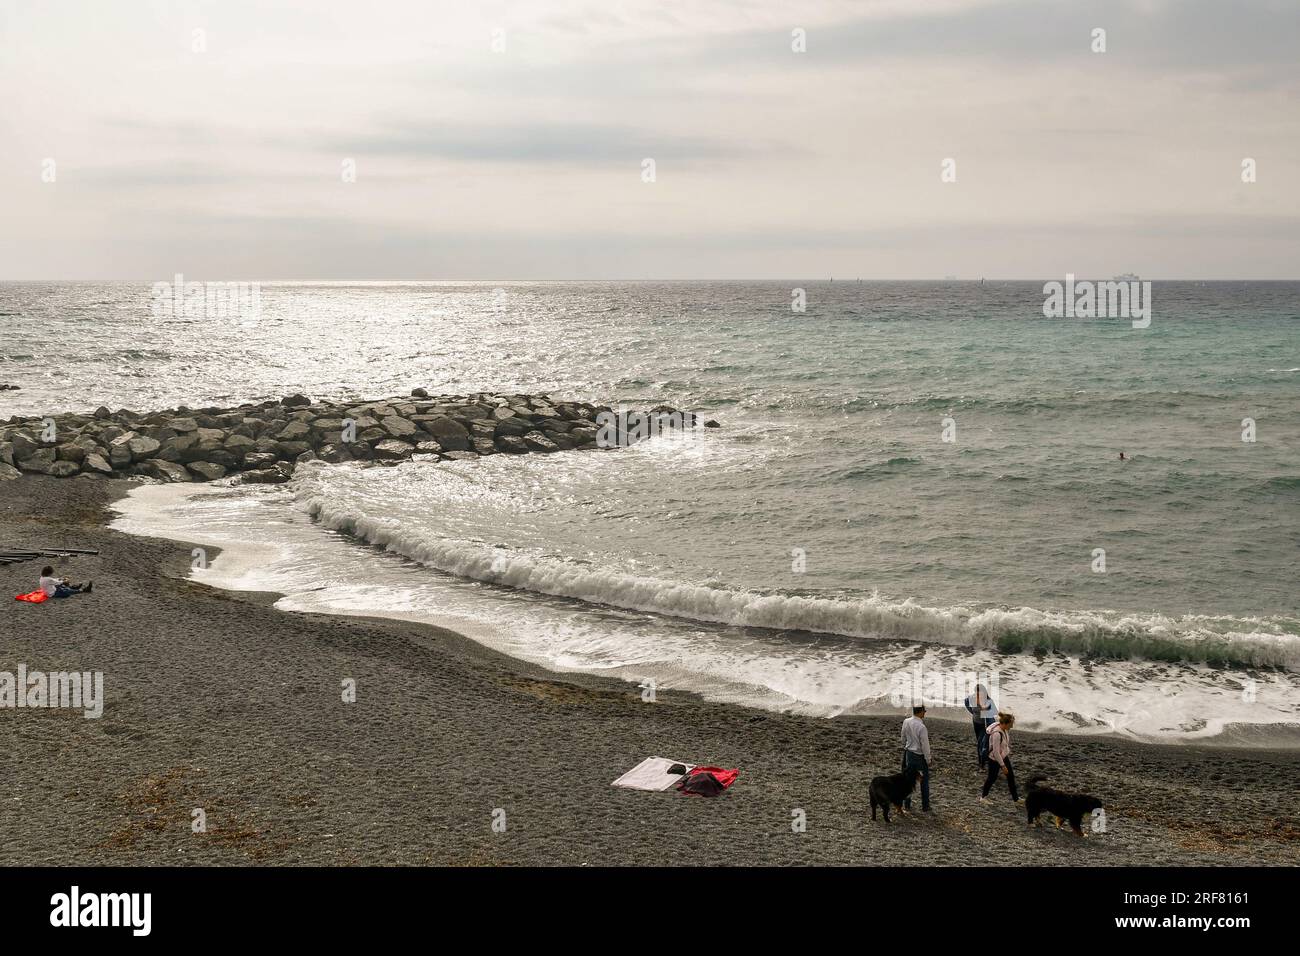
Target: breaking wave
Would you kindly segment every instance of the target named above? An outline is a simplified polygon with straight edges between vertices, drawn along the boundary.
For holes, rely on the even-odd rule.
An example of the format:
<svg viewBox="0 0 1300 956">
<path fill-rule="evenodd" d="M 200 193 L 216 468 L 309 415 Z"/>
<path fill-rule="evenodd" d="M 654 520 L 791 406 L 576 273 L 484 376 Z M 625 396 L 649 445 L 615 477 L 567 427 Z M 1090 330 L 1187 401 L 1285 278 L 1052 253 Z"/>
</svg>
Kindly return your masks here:
<svg viewBox="0 0 1300 956">
<path fill-rule="evenodd" d="M 1240 618 L 1199 615 L 1124 614 L 1107 611 L 1049 611 L 1026 607 L 1009 608 L 929 607 L 911 601 L 891 601 L 877 595 L 850 599 L 802 596 L 690 584 L 593 567 L 476 542 L 438 538 L 405 528 L 398 519 L 368 515 L 306 490 L 298 501 L 319 524 L 445 573 L 485 583 L 596 604 L 730 626 L 802 631 L 856 638 L 980 648 L 1006 653 L 1059 653 L 1084 657 L 1202 663 L 1214 666 L 1268 667 L 1300 672 L 1300 621 L 1280 617 Z"/>
</svg>

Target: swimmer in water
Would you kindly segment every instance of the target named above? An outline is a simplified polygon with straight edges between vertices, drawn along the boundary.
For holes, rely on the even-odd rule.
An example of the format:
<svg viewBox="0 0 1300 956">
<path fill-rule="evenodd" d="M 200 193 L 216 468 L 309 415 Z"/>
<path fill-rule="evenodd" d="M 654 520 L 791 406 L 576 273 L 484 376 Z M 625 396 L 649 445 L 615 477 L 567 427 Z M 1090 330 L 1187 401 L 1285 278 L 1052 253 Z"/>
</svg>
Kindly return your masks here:
<svg viewBox="0 0 1300 956">
<path fill-rule="evenodd" d="M 1122 450 L 1119 454 L 1119 459 L 1120 461 L 1124 461 L 1128 460 L 1125 455 L 1123 451 Z"/>
</svg>

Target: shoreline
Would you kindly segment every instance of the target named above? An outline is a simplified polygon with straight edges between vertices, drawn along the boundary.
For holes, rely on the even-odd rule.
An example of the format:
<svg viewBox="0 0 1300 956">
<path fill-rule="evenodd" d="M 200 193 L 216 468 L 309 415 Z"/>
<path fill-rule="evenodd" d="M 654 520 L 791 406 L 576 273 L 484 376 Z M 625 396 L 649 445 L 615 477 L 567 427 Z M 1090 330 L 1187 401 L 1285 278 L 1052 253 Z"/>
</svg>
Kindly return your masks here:
<svg viewBox="0 0 1300 956">
<path fill-rule="evenodd" d="M 273 591 L 268 603 L 279 610 L 402 622 L 453 633 L 510 660 L 540 666 L 545 673 L 573 680 L 588 675 L 617 680 L 621 684 L 639 685 L 645 674 L 607 672 L 598 668 L 567 668 L 553 656 L 529 654 L 529 649 L 509 639 L 511 628 L 494 627 L 424 602 L 418 611 L 385 610 L 381 601 L 364 610 L 335 601 L 312 601 L 314 589 L 301 581 L 287 592 Z M 187 548 L 202 547 L 209 553 L 211 574 L 189 574 L 196 583 L 239 594 L 263 594 L 263 589 L 247 579 L 248 570 L 264 560 L 276 563 L 279 544 L 267 541 L 227 542 L 198 531 L 191 540 L 174 516 L 159 523 L 158 517 L 142 517 L 138 508 L 119 504 L 124 497 L 135 497 L 135 492 L 164 491 L 171 501 L 180 492 L 186 500 L 204 493 L 198 489 L 153 485 L 138 485 L 118 498 L 114 508 L 122 515 L 109 526 L 139 536 L 162 538 Z M 1063 737 L 1108 739 L 1167 747 L 1205 746 L 1229 748 L 1300 750 L 1300 724 L 1281 722 L 1214 722 L 1211 729 L 1185 735 L 1144 735 L 1123 729 L 1038 723 L 1017 708 L 1021 732 L 1056 734 Z M 810 708 L 735 694 L 725 683 L 716 686 L 673 689 L 694 699 L 746 707 L 760 713 L 797 713 L 821 719 L 845 720 L 863 716 L 892 716 L 899 710 L 886 699 L 860 700 L 853 706 L 831 711 Z M 467 578 L 438 564 L 429 564 L 402 547 L 395 548 L 349 529 L 333 529 L 351 548 L 367 553 L 380 549 L 384 561 L 425 567 L 462 581 Z M 929 720 L 968 730 L 968 717 L 961 706 L 949 707 L 931 700 Z M 624 608 L 616 600 L 608 604 L 600 598 L 573 597 L 579 608 L 601 607 Z M 567 597 L 565 591 L 529 590 L 530 594 Z M 890 641 L 865 639 L 888 653 Z M 321 531 L 332 528 L 313 517 L 312 525 Z M 219 562 L 216 555 L 223 552 L 233 568 Z M 471 575 L 469 579 L 495 585 L 496 581 Z M 522 586 L 514 583 L 503 586 L 510 591 Z M 755 633 L 766 633 L 763 627 L 754 625 Z M 381 580 L 381 572 L 373 571 L 375 581 Z M 152 515 L 151 506 L 145 505 L 144 513 Z M 174 505 L 164 510 L 180 513 Z"/>
<path fill-rule="evenodd" d="M 871 776 L 897 770 L 897 717 L 806 718 L 710 702 L 684 692 L 663 691 L 654 705 L 641 702 L 637 686 L 599 675 L 550 672 L 428 623 L 276 610 L 274 593 L 221 591 L 188 580 L 189 546 L 106 529 L 108 503 L 127 491 L 127 483 L 27 477 L 7 482 L 0 508 L 0 540 L 10 545 L 99 546 L 100 556 L 73 559 L 56 573 L 97 580 L 96 594 L 39 607 L 6 600 L 8 644 L 0 670 L 20 661 L 35 667 L 104 671 L 106 708 L 98 721 L 60 713 L 0 713 L 8 753 L 24 756 L 25 772 L 6 775 L 0 825 L 23 837 L 0 850 L 0 863 L 615 864 L 673 865 L 686 858 L 721 863 L 969 865 L 972 860 L 1051 865 L 1280 864 L 1300 863 L 1300 800 L 1288 784 L 1300 770 L 1300 753 L 1278 747 L 1135 743 L 1124 738 L 1016 732 L 1014 752 L 1021 784 L 1040 771 L 1057 787 L 1094 792 L 1105 799 L 1110 829 L 1086 842 L 1049 828 L 1030 830 L 1001 783 L 981 806 L 969 727 L 931 719 L 936 815 L 884 825 L 868 818 L 865 787 Z M 644 757 L 657 755 L 740 768 L 738 784 L 718 801 L 617 790 L 608 783 Z M 16 594 L 35 572 L 31 565 L 10 565 L 0 575 Z M 339 680 L 357 679 L 357 703 L 340 702 Z M 208 831 L 195 835 L 189 821 L 194 808 L 207 808 Z M 791 832 L 791 813 L 806 811 L 807 832 Z M 505 834 L 490 828 L 495 808 L 510 820 Z"/>
</svg>

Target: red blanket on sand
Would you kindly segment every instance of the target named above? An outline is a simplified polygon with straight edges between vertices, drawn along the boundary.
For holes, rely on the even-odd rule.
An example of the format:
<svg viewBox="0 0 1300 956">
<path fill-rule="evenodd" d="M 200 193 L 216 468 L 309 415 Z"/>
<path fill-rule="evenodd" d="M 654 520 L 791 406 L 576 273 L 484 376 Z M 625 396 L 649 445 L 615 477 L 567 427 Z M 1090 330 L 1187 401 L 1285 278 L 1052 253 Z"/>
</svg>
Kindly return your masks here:
<svg viewBox="0 0 1300 956">
<path fill-rule="evenodd" d="M 47 600 L 49 596 L 42 590 L 38 590 L 25 594 L 21 594 L 16 596 L 15 600 L 27 602 L 35 604 L 41 603 Z"/>
<path fill-rule="evenodd" d="M 738 770 L 707 766 L 700 766 L 690 771 L 677 786 L 678 791 L 688 795 L 717 796 L 730 787 L 738 775 Z"/>
</svg>

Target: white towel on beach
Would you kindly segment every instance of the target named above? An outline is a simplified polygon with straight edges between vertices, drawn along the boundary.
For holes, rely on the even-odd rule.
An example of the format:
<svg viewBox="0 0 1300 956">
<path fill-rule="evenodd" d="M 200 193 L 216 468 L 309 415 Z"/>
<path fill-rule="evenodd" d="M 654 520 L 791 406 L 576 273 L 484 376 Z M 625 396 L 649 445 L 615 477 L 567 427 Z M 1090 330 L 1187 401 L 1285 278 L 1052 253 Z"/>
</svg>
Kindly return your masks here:
<svg viewBox="0 0 1300 956">
<path fill-rule="evenodd" d="M 663 791 L 681 781 L 684 775 L 666 773 L 675 764 L 683 764 L 689 772 L 695 765 L 656 756 L 647 758 L 613 782 L 613 786 L 649 791 Z"/>
</svg>

